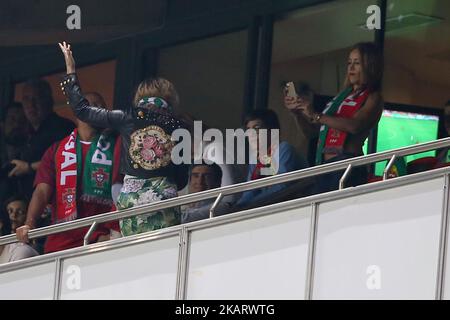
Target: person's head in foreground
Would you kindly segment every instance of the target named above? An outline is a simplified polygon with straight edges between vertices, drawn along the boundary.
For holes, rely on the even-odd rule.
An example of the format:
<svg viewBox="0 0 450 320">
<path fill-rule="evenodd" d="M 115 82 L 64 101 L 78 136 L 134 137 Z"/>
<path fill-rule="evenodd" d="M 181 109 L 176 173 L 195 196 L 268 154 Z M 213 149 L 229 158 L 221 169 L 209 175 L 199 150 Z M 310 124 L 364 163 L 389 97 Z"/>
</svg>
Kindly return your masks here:
<svg viewBox="0 0 450 320">
<path fill-rule="evenodd" d="M 40 79 L 31 79 L 24 84 L 22 91 L 22 102 L 24 111 L 26 116 L 28 120 L 35 129 L 39 127 L 42 122 L 49 116 L 53 109 L 54 102 L 51 88 L 48 82 L 44 80 Z"/>
<path fill-rule="evenodd" d="M 203 163 L 203 164 L 193 164 L 190 174 L 189 187 L 189 193 L 199 192 L 211 189 L 221 187 L 222 173 L 221 169 L 216 163 L 210 164 Z"/>
<path fill-rule="evenodd" d="M 178 107 L 179 101 L 179 97 L 177 92 L 173 84 L 169 81 L 163 78 L 157 77 L 155 78 L 149 78 L 141 82 L 137 87 L 133 101 L 135 106 L 149 105 L 153 105 L 155 106 L 154 110 L 172 112 L 174 108 Z"/>
<path fill-rule="evenodd" d="M 19 196 L 14 196 L 5 201 L 5 205 L 6 211 L 8 214 L 11 225 L 12 232 L 15 232 L 16 229 L 21 226 L 24 225 L 26 218 L 28 203 L 25 199 Z"/>
<path fill-rule="evenodd" d="M 261 129 L 267 129 L 267 140 L 266 144 L 268 148 L 271 144 L 271 130 L 274 129 L 280 130 L 280 125 L 279 120 L 277 114 L 273 110 L 267 109 L 258 109 L 252 111 L 246 115 L 244 122 L 245 129 L 254 129 L 249 131 L 249 142 L 250 146 L 253 151 L 257 151 L 261 146 L 262 141 L 260 141 L 260 137 L 259 133 Z"/>
</svg>

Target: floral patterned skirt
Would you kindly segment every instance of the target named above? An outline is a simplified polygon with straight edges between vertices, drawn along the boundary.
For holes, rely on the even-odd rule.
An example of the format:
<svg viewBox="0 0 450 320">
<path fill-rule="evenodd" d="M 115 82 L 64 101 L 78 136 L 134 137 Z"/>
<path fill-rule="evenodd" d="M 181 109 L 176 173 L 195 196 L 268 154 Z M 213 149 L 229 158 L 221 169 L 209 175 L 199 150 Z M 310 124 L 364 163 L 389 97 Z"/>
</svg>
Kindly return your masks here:
<svg viewBox="0 0 450 320">
<path fill-rule="evenodd" d="M 124 179 L 124 183 L 117 200 L 117 208 L 120 210 L 151 203 L 175 197 L 177 196 L 177 189 L 176 184 L 172 183 L 165 177 L 156 177 L 148 179 L 142 179 L 126 175 Z M 151 231 L 175 225 L 180 224 L 180 212 L 179 207 L 176 207 L 149 213 L 141 215 L 123 219 L 119 222 L 122 235 L 126 236 Z"/>
</svg>

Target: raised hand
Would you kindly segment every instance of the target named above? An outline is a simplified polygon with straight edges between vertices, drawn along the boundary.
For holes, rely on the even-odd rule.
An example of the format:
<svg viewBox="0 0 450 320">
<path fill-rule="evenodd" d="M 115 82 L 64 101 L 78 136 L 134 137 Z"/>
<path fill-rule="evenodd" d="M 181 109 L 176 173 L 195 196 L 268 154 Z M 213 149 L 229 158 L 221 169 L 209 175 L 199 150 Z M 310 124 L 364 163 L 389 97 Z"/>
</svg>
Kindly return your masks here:
<svg viewBox="0 0 450 320">
<path fill-rule="evenodd" d="M 307 118 L 309 119 L 313 116 L 314 112 L 310 100 L 304 97 L 303 98 L 298 96 L 296 97 L 292 97 L 285 95 L 284 97 L 284 101 L 285 107 L 295 114 L 297 115 L 302 114 Z"/>
<path fill-rule="evenodd" d="M 61 45 L 61 43 L 58 43 L 64 56 L 66 65 L 67 74 L 74 73 L 75 73 L 75 61 L 73 57 L 70 44 L 69 44 L 64 41 Z"/>
<path fill-rule="evenodd" d="M 284 98 L 284 103 L 286 108 L 292 111 L 296 110 L 299 107 L 298 98 L 293 97 L 285 95 Z"/>
</svg>

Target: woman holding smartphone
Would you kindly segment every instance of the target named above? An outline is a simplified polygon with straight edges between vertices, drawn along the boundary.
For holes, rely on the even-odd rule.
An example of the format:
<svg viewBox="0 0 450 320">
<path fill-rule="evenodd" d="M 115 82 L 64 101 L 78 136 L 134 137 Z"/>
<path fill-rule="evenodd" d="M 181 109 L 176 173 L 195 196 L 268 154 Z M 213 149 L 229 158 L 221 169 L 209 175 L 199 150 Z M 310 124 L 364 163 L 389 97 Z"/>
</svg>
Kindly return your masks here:
<svg viewBox="0 0 450 320">
<path fill-rule="evenodd" d="M 178 95 L 172 83 L 162 78 L 151 78 L 140 83 L 135 94 L 134 105 L 126 110 L 108 110 L 90 105 L 83 95 L 75 71 L 75 63 L 70 46 L 64 42 L 59 44 L 66 62 L 67 74 L 63 79 L 61 86 L 76 116 L 82 121 L 99 128 L 111 128 L 120 132 L 122 144 L 121 159 L 121 173 L 125 174 L 124 183 L 117 200 L 117 209 L 125 209 L 177 196 L 177 190 L 182 189 L 187 182 L 187 165 L 174 165 L 171 158 L 171 151 L 175 145 L 170 138 L 173 131 L 184 126 L 179 118 L 174 116 L 173 109 L 178 103 Z M 120 220 L 121 233 L 125 236 L 150 231 L 180 223 L 181 216 L 178 208 L 171 208 L 163 210 Z M 101 155 L 98 161 L 103 161 Z"/>
<path fill-rule="evenodd" d="M 309 124 L 319 127 L 319 136 L 315 160 L 316 165 L 333 162 L 358 156 L 363 154 L 362 147 L 372 128 L 376 126 L 381 116 L 383 108 L 383 100 L 380 92 L 383 68 L 382 55 L 378 47 L 372 43 L 358 43 L 351 49 L 348 60 L 347 72 L 343 90 L 327 104 L 322 114 L 315 112 L 310 100 L 298 96 L 294 97 L 285 94 L 284 104 L 298 117 L 304 117 Z M 318 176 L 317 192 L 325 192 L 337 189 L 342 172 L 338 172 Z M 355 167 L 347 183 L 353 186 L 367 182 L 367 169 L 363 167 Z"/>
</svg>

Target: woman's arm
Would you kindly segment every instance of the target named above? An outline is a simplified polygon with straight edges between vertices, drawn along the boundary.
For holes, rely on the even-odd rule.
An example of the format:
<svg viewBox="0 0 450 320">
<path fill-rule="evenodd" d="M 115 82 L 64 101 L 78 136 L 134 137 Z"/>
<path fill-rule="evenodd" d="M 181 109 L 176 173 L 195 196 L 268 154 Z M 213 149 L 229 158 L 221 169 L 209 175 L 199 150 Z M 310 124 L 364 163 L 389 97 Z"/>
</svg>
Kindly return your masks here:
<svg viewBox="0 0 450 320">
<path fill-rule="evenodd" d="M 46 206 L 51 200 L 53 193 L 51 186 L 45 183 L 39 183 L 36 187 L 34 191 L 28 208 L 26 221 L 23 226 L 16 229 L 16 234 L 18 241 L 23 242 L 28 242 L 28 232 L 36 227 L 36 223 Z"/>
<path fill-rule="evenodd" d="M 329 126 L 329 127 L 353 134 L 360 133 L 373 127 L 379 119 L 382 113 L 383 105 L 383 101 L 380 93 L 374 92 L 369 95 L 363 107 L 354 114 L 352 118 L 347 118 L 339 117 L 323 114 L 318 114 L 313 111 L 310 105 L 302 106 L 302 110 L 305 115 L 310 121 Z"/>
<path fill-rule="evenodd" d="M 104 128 L 109 128 L 118 129 L 123 124 L 125 117 L 125 113 L 121 110 L 114 110 L 112 111 L 102 108 L 90 106 L 88 101 L 82 94 L 80 85 L 75 72 L 75 62 L 70 48 L 70 44 L 62 43 L 64 44 L 58 43 L 64 55 L 66 65 L 67 73 L 63 78 L 61 85 L 64 95 L 68 96 L 68 101 L 78 119 L 91 125 Z"/>
<path fill-rule="evenodd" d="M 310 122 L 302 111 L 302 106 L 303 108 L 305 102 L 299 97 L 296 98 L 284 95 L 284 102 L 285 106 L 290 112 L 294 117 L 297 126 L 307 138 L 313 137 L 318 135 L 319 130 L 319 126 Z"/>
</svg>

